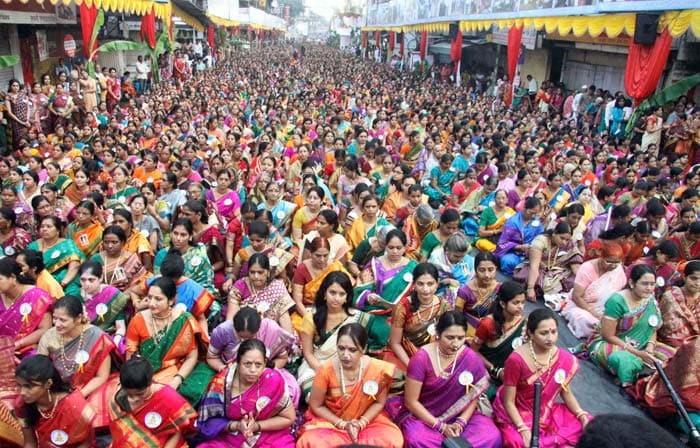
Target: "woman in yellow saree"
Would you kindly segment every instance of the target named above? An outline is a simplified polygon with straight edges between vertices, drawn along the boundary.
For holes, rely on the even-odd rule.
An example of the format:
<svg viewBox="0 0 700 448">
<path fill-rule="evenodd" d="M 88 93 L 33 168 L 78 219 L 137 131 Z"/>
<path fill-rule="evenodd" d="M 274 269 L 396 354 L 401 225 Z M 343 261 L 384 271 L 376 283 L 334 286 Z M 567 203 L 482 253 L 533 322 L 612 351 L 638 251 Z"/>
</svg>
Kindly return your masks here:
<svg viewBox="0 0 700 448">
<path fill-rule="evenodd" d="M 479 227 L 477 232 L 479 237 L 474 246 L 481 251 L 494 252 L 499 238 L 505 224 L 506 220 L 515 214 L 514 210 L 507 206 L 507 196 L 504 190 L 500 190 L 495 193 L 494 199 L 494 203 L 485 209 L 481 215 Z"/>
<path fill-rule="evenodd" d="M 361 242 L 370 237 L 375 235 L 377 229 L 382 226 L 389 224 L 385 218 L 379 215 L 379 206 L 377 198 L 371 195 L 367 195 L 361 202 L 362 210 L 362 214 L 358 219 L 354 220 L 351 226 L 347 231 L 345 236 L 352 252 L 359 246 Z"/>
<path fill-rule="evenodd" d="M 95 215 L 96 208 L 94 203 L 89 200 L 84 200 L 77 205 L 76 210 L 76 220 L 68 225 L 65 237 L 68 239 L 72 239 L 88 259 L 98 252 L 100 246 L 102 241 L 103 226 L 96 220 Z"/>
<path fill-rule="evenodd" d="M 303 261 L 297 267 L 293 277 L 292 296 L 296 304 L 296 310 L 292 314 L 292 324 L 297 331 L 300 331 L 303 317 L 306 313 L 306 307 L 313 304 L 317 293 L 323 281 L 328 274 L 334 271 L 341 271 L 349 275 L 343 266 L 339 261 L 330 259 L 330 242 L 325 238 L 318 236 L 307 244 L 305 252 L 310 253 L 310 258 Z"/>
</svg>

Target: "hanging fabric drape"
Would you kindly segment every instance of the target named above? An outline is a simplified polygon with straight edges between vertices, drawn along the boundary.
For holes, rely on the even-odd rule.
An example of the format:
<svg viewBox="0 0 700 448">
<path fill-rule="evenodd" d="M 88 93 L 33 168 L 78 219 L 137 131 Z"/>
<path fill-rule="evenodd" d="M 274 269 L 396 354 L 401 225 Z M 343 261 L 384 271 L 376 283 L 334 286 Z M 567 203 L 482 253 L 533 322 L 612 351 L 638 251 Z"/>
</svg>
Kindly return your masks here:
<svg viewBox="0 0 700 448">
<path fill-rule="evenodd" d="M 155 18 L 155 14 L 153 8 L 142 17 L 141 24 L 141 29 L 140 33 L 142 41 L 147 43 L 151 49 L 155 49 L 156 41 Z"/>
<path fill-rule="evenodd" d="M 508 37 L 507 52 L 508 74 L 508 79 L 511 84 L 515 76 L 516 69 L 521 49 L 522 38 L 524 27 L 521 25 L 520 27 L 514 26 L 509 29 Z"/>
<path fill-rule="evenodd" d="M 404 54 L 405 44 L 405 33 L 402 32 L 400 35 L 400 48 L 399 52 L 401 57 L 403 58 Z"/>
<path fill-rule="evenodd" d="M 214 26 L 211 22 L 208 26 L 207 38 L 210 49 L 213 50 L 214 48 Z"/>
<path fill-rule="evenodd" d="M 454 38 L 451 42 L 450 57 L 451 60 L 454 64 L 454 72 L 456 73 L 458 69 L 458 65 L 461 60 L 462 50 L 462 32 L 458 29 Z"/>
<path fill-rule="evenodd" d="M 171 20 L 169 21 L 168 30 L 169 40 L 172 41 L 173 41 L 174 37 L 174 27 L 173 20 Z"/>
<path fill-rule="evenodd" d="M 376 31 L 375 34 L 375 44 L 378 49 L 380 46 L 380 31 Z"/>
<path fill-rule="evenodd" d="M 420 57 L 421 61 L 424 61 L 426 53 L 428 36 L 428 32 L 426 31 L 422 31 L 420 41 L 420 48 L 419 46 Z"/>
<path fill-rule="evenodd" d="M 666 27 L 663 32 L 658 36 L 654 44 L 649 46 L 634 43 L 634 38 L 630 37 L 629 50 L 624 80 L 626 93 L 634 100 L 635 106 L 654 93 L 659 80 L 667 62 L 673 38 Z"/>
<path fill-rule="evenodd" d="M 368 42 L 368 32 L 364 31 L 362 31 L 362 48 L 367 48 Z"/>
<path fill-rule="evenodd" d="M 394 31 L 390 31 L 389 34 L 389 44 L 388 42 L 390 52 L 393 52 L 395 45 L 396 34 Z"/>
<path fill-rule="evenodd" d="M 88 7 L 85 1 L 80 6 L 80 18 L 83 43 L 83 51 L 88 60 L 97 48 L 97 39 L 94 40 L 93 48 L 89 48 L 89 43 L 92 37 L 98 14 L 98 10 L 94 4 Z"/>
</svg>

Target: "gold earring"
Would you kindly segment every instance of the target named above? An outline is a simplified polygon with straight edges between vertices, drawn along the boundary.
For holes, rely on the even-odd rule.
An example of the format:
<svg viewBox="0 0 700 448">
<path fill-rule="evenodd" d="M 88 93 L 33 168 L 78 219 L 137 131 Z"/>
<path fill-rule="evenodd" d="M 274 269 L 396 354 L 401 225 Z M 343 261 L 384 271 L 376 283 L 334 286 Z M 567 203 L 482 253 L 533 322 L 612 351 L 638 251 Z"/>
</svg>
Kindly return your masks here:
<svg viewBox="0 0 700 448">
<path fill-rule="evenodd" d="M 47 388 L 48 398 L 50 403 L 54 402 L 53 401 L 50 388 Z"/>
</svg>

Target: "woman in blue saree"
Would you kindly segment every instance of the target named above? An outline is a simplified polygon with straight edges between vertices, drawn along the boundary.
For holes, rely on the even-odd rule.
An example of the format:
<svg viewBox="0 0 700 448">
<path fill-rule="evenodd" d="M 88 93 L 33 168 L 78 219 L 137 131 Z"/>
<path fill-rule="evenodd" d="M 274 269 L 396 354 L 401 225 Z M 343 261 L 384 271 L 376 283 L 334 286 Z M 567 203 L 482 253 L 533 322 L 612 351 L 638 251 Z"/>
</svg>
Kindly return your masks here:
<svg viewBox="0 0 700 448">
<path fill-rule="evenodd" d="M 530 196 L 526 199 L 524 209 L 508 219 L 505 225 L 494 254 L 499 260 L 502 273 L 508 276 L 512 276 L 515 267 L 524 261 L 530 245 L 536 236 L 542 233 L 544 230 L 543 226 L 538 216 L 541 210 L 541 204 L 538 198 Z"/>
</svg>

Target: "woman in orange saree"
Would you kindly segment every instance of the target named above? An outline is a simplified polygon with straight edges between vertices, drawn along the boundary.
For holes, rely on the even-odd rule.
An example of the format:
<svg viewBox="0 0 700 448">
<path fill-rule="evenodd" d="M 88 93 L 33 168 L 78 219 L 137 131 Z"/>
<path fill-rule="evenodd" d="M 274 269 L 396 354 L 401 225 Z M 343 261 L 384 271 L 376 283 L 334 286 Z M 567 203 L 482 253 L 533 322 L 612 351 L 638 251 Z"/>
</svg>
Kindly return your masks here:
<svg viewBox="0 0 700 448">
<path fill-rule="evenodd" d="M 142 357 L 133 357 L 123 365 L 120 374 L 121 387 L 111 398 L 109 403 L 110 421 L 110 431 L 112 438 L 112 446 L 123 448 L 157 448 L 161 447 L 184 448 L 188 446 L 183 436 L 194 431 L 197 414 L 187 401 L 169 386 L 152 382 L 153 370 L 149 362 Z"/>
<path fill-rule="evenodd" d="M 305 423 L 301 428 L 296 448 L 321 448 L 355 444 L 400 448 L 404 442 L 402 432 L 390 419 L 384 408 L 394 371 L 393 365 L 364 355 L 368 339 L 367 331 L 360 324 L 353 323 L 342 326 L 338 331 L 337 347 L 338 352 L 317 371 L 309 400 L 309 409 L 305 415 Z"/>
<path fill-rule="evenodd" d="M 16 370 L 16 378 L 20 391 L 21 398 L 15 408 L 16 415 L 22 420 L 25 445 L 40 448 L 53 448 L 64 445 L 69 447 L 86 448 L 93 446 L 94 441 L 93 422 L 95 412 L 78 390 L 71 392 L 68 384 L 64 383 L 48 356 L 36 355 L 22 361 Z"/>
<path fill-rule="evenodd" d="M 159 383 L 168 384 L 175 389 L 193 405 L 198 404 L 205 392 L 208 384 L 214 373 L 212 369 L 204 363 L 198 361 L 200 350 L 206 350 L 203 346 L 205 336 L 202 332 L 199 324 L 191 314 L 183 311 L 181 307 L 173 307 L 176 297 L 176 285 L 170 278 L 160 277 L 151 284 L 148 292 L 149 308 L 138 313 L 128 325 L 126 336 L 126 351 L 128 359 L 138 352 L 148 360 L 156 372 L 155 377 Z"/>
</svg>

